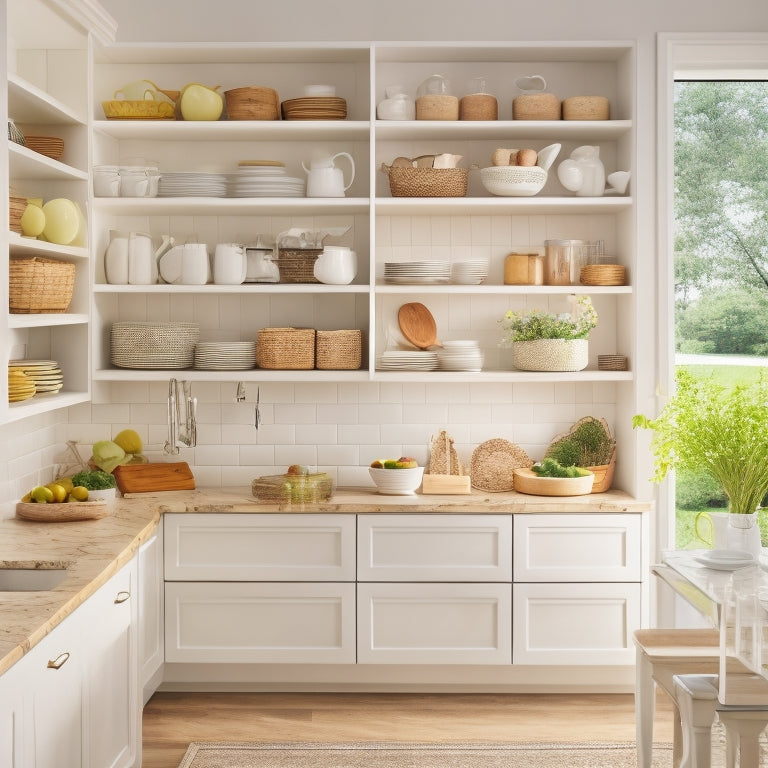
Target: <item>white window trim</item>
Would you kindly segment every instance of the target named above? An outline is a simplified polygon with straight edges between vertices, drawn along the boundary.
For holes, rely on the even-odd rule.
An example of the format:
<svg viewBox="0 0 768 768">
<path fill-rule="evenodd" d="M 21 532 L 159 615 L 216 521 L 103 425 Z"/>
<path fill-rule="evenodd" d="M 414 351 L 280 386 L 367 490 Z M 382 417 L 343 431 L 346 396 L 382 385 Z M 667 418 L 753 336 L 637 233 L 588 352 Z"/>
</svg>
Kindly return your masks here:
<svg viewBox="0 0 768 768">
<path fill-rule="evenodd" d="M 662 389 L 668 392 L 674 383 L 674 270 L 673 163 L 674 159 L 673 102 L 675 79 L 711 80 L 722 79 L 768 79 L 768 34 L 683 34 L 661 33 L 657 39 L 657 147 L 658 287 L 658 326 L 660 330 L 657 348 L 657 363 Z M 665 483 L 660 490 L 658 500 L 660 525 L 666 528 L 659 532 L 663 549 L 665 534 L 668 548 L 674 544 L 674 499 L 671 484 Z M 674 626 L 674 606 L 660 597 L 658 609 L 659 626 Z"/>
</svg>

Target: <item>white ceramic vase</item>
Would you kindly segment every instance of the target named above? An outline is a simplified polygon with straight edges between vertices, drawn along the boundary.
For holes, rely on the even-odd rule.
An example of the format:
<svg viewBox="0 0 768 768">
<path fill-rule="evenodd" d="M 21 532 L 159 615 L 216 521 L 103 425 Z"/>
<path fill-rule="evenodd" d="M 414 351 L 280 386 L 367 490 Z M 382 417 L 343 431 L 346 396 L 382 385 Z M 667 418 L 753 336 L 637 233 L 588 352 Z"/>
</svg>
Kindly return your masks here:
<svg viewBox="0 0 768 768">
<path fill-rule="evenodd" d="M 729 513 L 727 543 L 729 549 L 742 550 L 750 553 L 758 560 L 762 551 L 761 542 L 761 536 L 757 518 L 757 513 L 747 514 Z"/>
</svg>

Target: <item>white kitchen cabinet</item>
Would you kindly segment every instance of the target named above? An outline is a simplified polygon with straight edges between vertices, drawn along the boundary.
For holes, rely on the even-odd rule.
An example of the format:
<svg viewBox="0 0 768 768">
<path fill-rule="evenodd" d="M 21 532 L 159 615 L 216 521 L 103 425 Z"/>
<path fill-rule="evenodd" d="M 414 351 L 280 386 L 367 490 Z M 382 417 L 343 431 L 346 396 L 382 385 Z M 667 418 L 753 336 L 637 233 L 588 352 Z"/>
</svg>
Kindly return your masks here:
<svg viewBox="0 0 768 768">
<path fill-rule="evenodd" d="M 64 152 L 60 160 L 54 160 L 9 140 L 4 133 L 1 151 L 6 160 L 0 164 L 0 185 L 20 197 L 49 199 L 65 197 L 76 201 L 84 213 L 89 210 L 89 141 L 88 114 L 90 71 L 89 48 L 92 34 L 106 43 L 115 36 L 110 18 L 95 3 L 85 7 L 67 0 L 3 0 L 2 7 L 5 42 L 10 54 L 0 60 L 0 70 L 5 76 L 7 98 L 0 100 L 0 120 L 12 119 L 25 135 L 54 136 L 64 139 Z M 6 378 L 0 384 L 0 424 L 89 400 L 90 390 L 89 336 L 91 279 L 87 233 L 81 246 L 64 246 L 28 238 L 10 231 L 7 216 L 0 232 L 1 266 L 7 276 L 10 258 L 40 256 L 76 265 L 73 299 L 64 313 L 21 314 L 8 312 L 8 281 L 1 295 L 6 308 L 0 318 L 4 359 L 56 359 L 63 374 L 63 388 L 57 393 L 41 393 L 21 402 L 8 403 Z"/>
<path fill-rule="evenodd" d="M 161 682 L 164 657 L 164 595 L 163 572 L 163 527 L 161 523 L 148 541 L 140 546 L 138 556 L 138 632 L 139 684 L 142 695 L 142 705 L 146 704 Z"/>
<path fill-rule="evenodd" d="M 0 677 L 0 768 L 20 768 L 29 762 L 24 760 L 23 748 L 24 749 L 22 728 L 23 720 L 23 693 L 25 689 L 22 673 L 17 665 Z"/>
<path fill-rule="evenodd" d="M 511 584 L 463 583 L 359 583 L 358 588 L 358 648 L 357 659 L 359 664 L 490 664 L 507 665 L 511 663 Z"/>
<path fill-rule="evenodd" d="M 140 746 L 140 726 L 141 707 L 138 690 L 138 585 L 137 558 L 134 558 L 88 599 L 82 609 L 83 643 L 87 657 L 84 665 L 85 679 L 84 766 L 91 768 L 126 768 L 133 765 Z"/>
</svg>

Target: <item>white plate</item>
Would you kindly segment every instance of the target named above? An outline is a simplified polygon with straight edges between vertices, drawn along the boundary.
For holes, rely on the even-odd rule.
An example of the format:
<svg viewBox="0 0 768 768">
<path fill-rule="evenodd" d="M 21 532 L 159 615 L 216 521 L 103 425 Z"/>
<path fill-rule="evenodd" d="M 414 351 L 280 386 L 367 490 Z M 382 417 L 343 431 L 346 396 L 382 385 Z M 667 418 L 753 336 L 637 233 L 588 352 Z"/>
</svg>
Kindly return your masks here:
<svg viewBox="0 0 768 768">
<path fill-rule="evenodd" d="M 731 550 L 717 549 L 695 556 L 694 559 L 698 562 L 712 569 L 730 571 L 756 564 L 754 557 L 748 552 L 740 550 Z"/>
</svg>

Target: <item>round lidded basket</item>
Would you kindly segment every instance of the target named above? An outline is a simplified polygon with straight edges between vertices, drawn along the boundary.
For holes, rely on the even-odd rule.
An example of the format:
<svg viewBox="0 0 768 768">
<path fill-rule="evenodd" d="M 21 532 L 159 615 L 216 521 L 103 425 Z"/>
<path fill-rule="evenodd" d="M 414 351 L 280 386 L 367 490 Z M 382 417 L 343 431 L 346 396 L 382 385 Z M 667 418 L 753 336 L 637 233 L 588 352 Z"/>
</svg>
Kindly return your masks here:
<svg viewBox="0 0 768 768">
<path fill-rule="evenodd" d="M 512 107 L 513 119 L 518 120 L 561 120 L 561 105 L 559 99 L 553 93 L 527 93 L 514 98 Z"/>
<path fill-rule="evenodd" d="M 383 169 L 388 172 L 391 193 L 393 197 L 461 197 L 466 196 L 468 186 L 469 170 L 460 168 L 448 168 L 442 169 L 430 168 L 394 167 L 384 165 Z"/>
<path fill-rule="evenodd" d="M 280 113 L 280 104 L 278 92 L 272 88 L 259 86 L 248 86 L 228 90 L 224 92 L 228 120 L 278 120 Z"/>
<path fill-rule="evenodd" d="M 502 196 L 532 196 L 538 193 L 544 186 L 548 177 L 548 172 L 539 166 L 492 166 L 480 169 L 480 179 L 485 189 L 495 195 Z"/>
<path fill-rule="evenodd" d="M 498 119 L 498 102 L 495 96 L 488 94 L 469 94 L 461 98 L 459 102 L 459 119 L 466 121 L 493 121 Z"/>
<path fill-rule="evenodd" d="M 417 98 L 415 102 L 417 120 L 427 120 L 450 121 L 459 120 L 459 101 L 458 97 L 447 94 L 425 94 Z"/>
<path fill-rule="evenodd" d="M 316 335 L 316 368 L 323 370 L 358 370 L 362 364 L 362 331 L 358 329 L 329 331 L 317 330 Z"/>
<path fill-rule="evenodd" d="M 610 104 L 607 97 L 599 96 L 575 96 L 565 98 L 562 103 L 562 120 L 606 120 L 610 119 Z"/>
<path fill-rule="evenodd" d="M 306 370 L 315 368 L 315 330 L 310 328 L 274 327 L 259 330 L 256 342 L 256 363 L 259 368 L 282 370 Z"/>
</svg>

